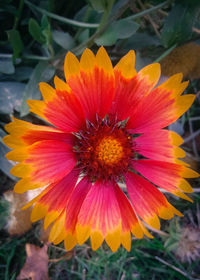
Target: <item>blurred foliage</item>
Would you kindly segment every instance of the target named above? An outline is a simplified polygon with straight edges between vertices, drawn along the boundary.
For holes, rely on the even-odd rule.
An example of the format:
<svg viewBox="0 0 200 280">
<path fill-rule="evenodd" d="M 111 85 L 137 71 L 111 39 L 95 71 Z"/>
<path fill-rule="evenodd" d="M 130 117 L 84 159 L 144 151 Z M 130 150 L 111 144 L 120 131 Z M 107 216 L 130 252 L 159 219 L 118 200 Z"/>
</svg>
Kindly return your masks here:
<svg viewBox="0 0 200 280">
<path fill-rule="evenodd" d="M 52 0 L 0 0 L 0 20 L 1 24 L 0 35 L 0 139 L 5 135 L 4 125 L 11 120 L 12 115 L 37 123 L 42 123 L 42 121 L 29 113 L 26 99 L 41 99 L 38 85 L 40 81 L 52 83 L 52 79 L 56 72 L 62 79 L 63 73 L 64 56 L 69 50 L 79 56 L 85 47 L 91 48 L 95 51 L 100 44 L 106 46 L 114 65 L 129 49 L 136 49 L 136 69 L 138 70 L 150 62 L 162 60 L 172 53 L 171 60 L 177 64 L 176 48 L 191 42 L 200 43 L 200 0 L 173 0 L 169 1 L 157 0 L 62 0 L 58 1 Z M 153 241 L 141 240 L 134 241 L 130 254 L 121 248 L 115 255 L 105 248 L 99 249 L 95 254 L 87 246 L 79 248 L 73 253 L 74 257 L 67 263 L 64 259 L 56 263 L 52 262 L 49 266 L 52 279 L 87 279 L 104 279 L 194 279 L 199 272 L 197 260 L 190 266 L 180 263 L 173 255 L 170 250 L 171 239 L 165 241 L 169 246 L 164 247 L 163 240 L 158 238 Z M 0 279 L 15 279 L 24 263 L 25 257 L 25 242 L 38 242 L 33 230 L 19 239 L 9 237 L 4 231 L 0 243 L 0 255 L 2 272 L 0 272 Z M 182 117 L 176 127 L 181 126 L 181 133 L 189 138 L 193 132 L 191 122 L 195 121 L 195 132 L 200 128 L 198 99 L 187 115 Z M 8 172 L 15 163 L 6 160 L 4 156 L 9 150 L 0 140 L 0 165 L 2 180 L 4 185 L 3 190 L 13 184 L 13 180 L 18 180 Z M 189 88 L 189 92 L 199 93 L 199 80 L 193 80 Z M 52 259 L 60 256 L 61 248 L 50 247 L 49 254 Z M 197 159 L 198 154 L 194 148 L 188 145 L 185 149 Z M 173 229 L 174 240 L 180 237 L 180 225 L 177 231 Z M 185 210 L 185 203 L 178 200 L 176 204 Z M 2 201 L 0 201 L 0 210 L 6 208 Z M 171 63 L 166 68 L 170 76 Z M 166 263 L 162 262 L 159 258 L 164 258 Z M 179 64 L 181 70 L 181 55 Z M 195 198 L 200 199 L 196 193 Z M 0 228 L 4 224 L 3 219 Z"/>
</svg>

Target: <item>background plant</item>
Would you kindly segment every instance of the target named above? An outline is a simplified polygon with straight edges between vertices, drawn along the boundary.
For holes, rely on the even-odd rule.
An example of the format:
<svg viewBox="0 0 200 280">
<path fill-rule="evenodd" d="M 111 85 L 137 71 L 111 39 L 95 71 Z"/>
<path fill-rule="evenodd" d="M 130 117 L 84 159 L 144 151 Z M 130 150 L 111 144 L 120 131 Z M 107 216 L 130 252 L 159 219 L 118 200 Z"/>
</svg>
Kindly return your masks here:
<svg viewBox="0 0 200 280">
<path fill-rule="evenodd" d="M 29 113 L 26 99 L 41 99 L 38 85 L 40 81 L 52 83 L 53 75 L 58 74 L 61 78 L 63 74 L 63 62 L 65 54 L 69 50 L 78 55 L 88 46 L 95 51 L 100 44 L 105 46 L 114 64 L 130 49 L 136 49 L 136 66 L 138 70 L 148 63 L 160 60 L 163 75 L 171 75 L 176 63 L 177 72 L 184 72 L 184 78 L 191 79 L 188 92 L 196 93 L 197 97 L 195 102 L 188 113 L 178 122 L 171 127 L 185 138 L 184 148 L 187 152 L 187 159 L 194 169 L 198 169 L 200 150 L 200 99 L 199 95 L 200 61 L 200 4 L 198 0 L 167 1 L 155 0 L 80 0 L 73 1 L 36 0 L 1 0 L 0 7 L 0 19 L 1 23 L 0 38 L 0 135 L 1 139 L 5 136 L 4 126 L 14 116 L 37 123 L 43 122 Z M 127 253 L 123 248 L 113 255 L 106 246 L 93 253 L 87 244 L 67 254 L 62 246 L 56 247 L 49 244 L 48 253 L 49 278 L 54 279 L 200 279 L 199 256 L 195 257 L 192 263 L 183 258 L 184 262 L 176 256 L 176 249 L 181 239 L 181 234 L 187 226 L 198 228 L 199 213 L 197 207 L 200 198 L 199 191 L 199 179 L 192 182 L 196 192 L 192 195 L 194 206 L 187 202 L 174 199 L 174 204 L 184 213 L 190 211 L 196 226 L 187 218 L 163 223 L 163 232 L 155 233 L 155 240 L 133 240 L 132 251 Z M 15 279 L 24 265 L 26 256 L 25 251 L 25 244 L 30 243 L 41 246 L 41 227 L 37 224 L 27 232 L 13 236 L 9 230 L 8 223 L 11 207 L 16 203 L 4 193 L 11 189 L 17 179 L 8 172 L 14 163 L 5 159 L 4 155 L 9 151 L 1 140 L 0 145 L 1 190 L 0 213 L 0 226 L 1 230 L 0 247 L 0 279 Z"/>
</svg>

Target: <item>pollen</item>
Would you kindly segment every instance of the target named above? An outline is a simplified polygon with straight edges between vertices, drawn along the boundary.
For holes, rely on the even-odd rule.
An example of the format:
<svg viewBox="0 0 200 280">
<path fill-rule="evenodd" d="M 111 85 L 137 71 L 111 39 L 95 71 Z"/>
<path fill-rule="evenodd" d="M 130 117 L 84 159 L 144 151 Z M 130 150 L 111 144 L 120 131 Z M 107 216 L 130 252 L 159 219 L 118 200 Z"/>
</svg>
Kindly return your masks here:
<svg viewBox="0 0 200 280">
<path fill-rule="evenodd" d="M 119 141 L 111 136 L 107 136 L 109 137 L 104 137 L 97 146 L 96 149 L 96 158 L 102 162 L 104 164 L 110 165 L 118 163 L 122 158 L 124 154 L 122 145 L 121 145 L 120 141 Z"/>
<path fill-rule="evenodd" d="M 132 159 L 135 155 L 132 144 L 132 138 L 125 128 L 120 123 L 112 121 L 107 119 L 105 120 L 100 120 L 93 124 L 88 123 L 86 128 L 77 134 L 77 140 L 74 149 L 78 163 L 77 167 L 81 170 L 81 173 L 88 177 L 93 183 L 97 180 L 120 180 L 123 176 L 131 167 L 131 163 Z"/>
</svg>

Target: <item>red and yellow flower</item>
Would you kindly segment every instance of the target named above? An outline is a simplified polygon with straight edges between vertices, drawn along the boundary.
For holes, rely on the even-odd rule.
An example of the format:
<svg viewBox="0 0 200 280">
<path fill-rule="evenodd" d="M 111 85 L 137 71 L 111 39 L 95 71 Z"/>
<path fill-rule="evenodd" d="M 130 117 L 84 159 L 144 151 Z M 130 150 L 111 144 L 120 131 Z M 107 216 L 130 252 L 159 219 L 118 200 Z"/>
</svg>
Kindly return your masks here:
<svg viewBox="0 0 200 280">
<path fill-rule="evenodd" d="M 104 48 L 102 46 L 95 56 L 88 48 L 83 52 L 80 61 L 70 52 L 66 55 L 64 67 L 66 82 L 55 76 L 55 89 L 45 83 L 40 83 L 40 88 L 44 101 L 29 100 L 30 111 L 41 117 L 51 125 L 47 126 L 36 125 L 14 118 L 10 124 L 6 125 L 6 130 L 11 134 L 4 138 L 4 142 L 14 150 L 7 154 L 8 159 L 20 162 L 10 170 L 12 174 L 21 178 L 15 186 L 14 190 L 19 193 L 41 187 L 41 193 L 29 203 L 26 207 L 33 205 L 31 220 L 34 222 L 44 217 L 45 228 L 52 224 L 49 240 L 57 244 L 64 240 L 66 250 L 72 249 L 77 243 L 81 245 L 90 237 L 92 249 L 96 250 L 105 239 L 112 251 L 116 251 L 121 244 L 129 251 L 131 246 L 131 233 L 139 239 L 146 235 L 152 237 L 145 227 L 143 221 L 156 229 L 160 227 L 159 217 L 165 219 L 169 219 L 175 215 L 183 215 L 171 205 L 157 187 L 189 201 L 191 199 L 183 192 L 192 192 L 192 188 L 185 179 L 199 176 L 179 159 L 185 156 L 184 152 L 179 146 L 183 141 L 179 134 L 163 129 L 176 120 L 190 107 L 194 100 L 194 95 L 181 95 L 189 82 L 181 82 L 183 74 L 176 74 L 162 84 L 156 87 L 160 76 L 160 67 L 157 63 L 149 65 L 137 73 L 134 67 L 135 55 L 133 50 L 124 56 L 114 68 Z M 128 197 L 121 188 L 122 184 L 126 185 Z"/>
</svg>

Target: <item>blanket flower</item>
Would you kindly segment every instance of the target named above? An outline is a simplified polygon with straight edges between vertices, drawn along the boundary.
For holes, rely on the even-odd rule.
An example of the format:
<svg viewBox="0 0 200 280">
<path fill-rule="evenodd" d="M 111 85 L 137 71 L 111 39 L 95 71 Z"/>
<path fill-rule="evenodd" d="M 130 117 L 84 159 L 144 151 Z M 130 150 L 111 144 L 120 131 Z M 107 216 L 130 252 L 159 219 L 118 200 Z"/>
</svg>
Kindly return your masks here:
<svg viewBox="0 0 200 280">
<path fill-rule="evenodd" d="M 121 244 L 129 251 L 131 247 L 131 233 L 137 238 L 141 238 L 145 235 L 152 238 L 143 222 L 157 229 L 161 228 L 159 218 L 170 219 L 175 215 L 183 216 L 180 212 L 172 206 L 157 187 L 184 199 L 192 201 L 184 192 L 192 193 L 192 188 L 185 178 L 198 177 L 198 173 L 190 169 L 188 165 L 180 160 L 186 153 L 178 146 L 183 143 L 183 139 L 175 132 L 167 130 L 166 127 L 177 120 L 193 103 L 195 96 L 189 94 L 180 96 L 189 83 L 182 81 L 182 74 L 175 74 L 164 83 L 156 87 L 160 76 L 160 65 L 156 63 L 146 66 L 137 73 L 134 67 L 135 61 L 135 54 L 132 50 L 120 60 L 114 68 L 104 48 L 100 47 L 95 56 L 91 50 L 86 49 L 79 60 L 69 51 L 65 57 L 64 70 L 66 82 L 55 76 L 54 80 L 55 88 L 45 83 L 40 83 L 40 88 L 44 101 L 29 100 L 30 111 L 44 119 L 50 126 L 36 125 L 15 118 L 5 127 L 9 134 L 4 138 L 4 142 L 13 150 L 6 155 L 7 159 L 20 162 L 10 170 L 12 174 L 21 178 L 14 187 L 15 192 L 22 193 L 32 189 L 41 188 L 41 193 L 24 207 L 33 206 L 31 218 L 32 222 L 44 218 L 44 228 L 52 224 L 49 241 L 57 244 L 63 241 L 67 250 L 71 250 L 77 243 L 81 245 L 90 237 L 92 250 L 99 249 L 104 239 L 112 251 L 116 251 Z"/>
</svg>

